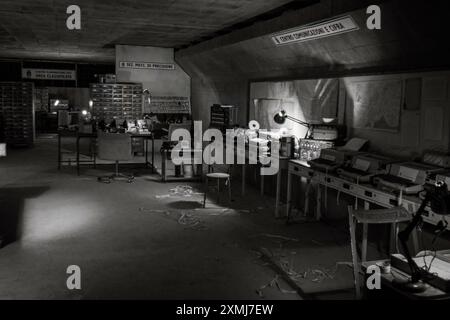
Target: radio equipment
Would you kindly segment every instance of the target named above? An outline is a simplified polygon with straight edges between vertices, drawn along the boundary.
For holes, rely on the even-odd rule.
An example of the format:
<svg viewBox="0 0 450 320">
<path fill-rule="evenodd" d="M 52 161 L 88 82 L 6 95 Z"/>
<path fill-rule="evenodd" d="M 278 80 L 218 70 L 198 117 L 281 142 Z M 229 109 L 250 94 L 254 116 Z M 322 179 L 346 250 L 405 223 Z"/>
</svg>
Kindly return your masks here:
<svg viewBox="0 0 450 320">
<path fill-rule="evenodd" d="M 359 182 L 368 183 L 374 175 L 382 173 L 386 173 L 387 164 L 388 165 L 394 162 L 392 159 L 378 155 L 372 154 L 362 154 L 353 157 L 350 164 L 341 168 L 338 168 L 337 171 L 338 175 L 343 178 L 352 181 Z"/>
<path fill-rule="evenodd" d="M 374 178 L 374 182 L 380 187 L 396 191 L 402 191 L 403 193 L 410 194 L 421 192 L 426 181 L 429 176 L 443 170 L 442 168 L 421 163 L 415 162 L 405 162 L 403 163 L 395 163 L 390 165 L 387 174 L 380 175 Z"/>
<path fill-rule="evenodd" d="M 334 143 L 329 141 L 325 141 L 309 139 L 300 139 L 300 160 L 308 161 L 316 159 L 320 157 L 321 151 L 321 150 L 326 149 L 332 148 L 334 145 Z"/>
</svg>

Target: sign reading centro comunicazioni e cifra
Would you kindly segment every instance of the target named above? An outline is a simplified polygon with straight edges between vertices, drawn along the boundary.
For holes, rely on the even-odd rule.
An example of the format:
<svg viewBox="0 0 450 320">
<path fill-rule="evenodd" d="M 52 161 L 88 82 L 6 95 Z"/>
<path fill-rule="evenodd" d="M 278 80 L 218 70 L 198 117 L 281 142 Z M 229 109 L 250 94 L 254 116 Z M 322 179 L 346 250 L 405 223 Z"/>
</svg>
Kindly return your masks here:
<svg viewBox="0 0 450 320">
<path fill-rule="evenodd" d="M 335 19 L 320 23 L 300 28 L 291 29 L 270 36 L 276 45 L 282 45 L 292 43 L 307 41 L 320 38 L 336 35 L 360 29 L 351 16 L 347 16 L 341 17 Z"/>
<path fill-rule="evenodd" d="M 172 70 L 176 69 L 174 64 L 166 63 L 143 62 L 124 61 L 120 61 L 122 62 L 119 62 L 119 67 L 122 68 L 146 69 L 165 70 Z"/>
</svg>

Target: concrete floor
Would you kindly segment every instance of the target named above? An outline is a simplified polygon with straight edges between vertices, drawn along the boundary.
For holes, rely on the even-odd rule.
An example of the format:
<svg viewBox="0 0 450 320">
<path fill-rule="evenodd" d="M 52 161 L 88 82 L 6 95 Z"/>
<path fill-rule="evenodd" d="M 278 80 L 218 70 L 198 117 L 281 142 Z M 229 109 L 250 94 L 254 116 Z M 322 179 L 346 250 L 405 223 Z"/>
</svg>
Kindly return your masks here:
<svg viewBox="0 0 450 320">
<path fill-rule="evenodd" d="M 138 175 L 134 183 L 116 182 L 108 185 L 97 182 L 96 177 L 108 171 L 85 168 L 80 176 L 76 175 L 75 168 L 67 167 L 57 172 L 56 139 L 38 139 L 35 148 L 10 150 L 8 157 L 0 159 L 1 180 L 0 185 L 1 230 L 6 234 L 6 243 L 0 251 L 0 299 L 299 299 L 303 297 L 326 298 L 352 298 L 352 270 L 346 265 L 336 267 L 336 262 L 351 261 L 348 236 L 344 227 L 314 222 L 287 226 L 284 220 L 273 219 L 274 198 L 259 196 L 258 191 L 249 187 L 247 196 L 243 199 L 237 187 L 233 190 L 232 210 L 224 211 L 216 208 L 228 208 L 228 203 L 216 204 L 213 195 L 208 201 L 209 210 L 199 209 L 202 200 L 201 185 L 187 182 L 198 193 L 188 197 L 180 195 L 167 196 L 172 188 L 184 183 L 162 183 L 146 169 L 133 168 Z M 298 278 L 294 288 L 280 278 L 278 286 L 272 281 L 278 272 L 265 260 L 260 258 L 260 251 L 271 256 L 271 260 L 304 277 Z M 66 267 L 77 264 L 82 269 L 81 290 L 68 290 L 66 286 Z M 331 291 L 349 288 L 351 291 L 335 292 Z"/>
</svg>

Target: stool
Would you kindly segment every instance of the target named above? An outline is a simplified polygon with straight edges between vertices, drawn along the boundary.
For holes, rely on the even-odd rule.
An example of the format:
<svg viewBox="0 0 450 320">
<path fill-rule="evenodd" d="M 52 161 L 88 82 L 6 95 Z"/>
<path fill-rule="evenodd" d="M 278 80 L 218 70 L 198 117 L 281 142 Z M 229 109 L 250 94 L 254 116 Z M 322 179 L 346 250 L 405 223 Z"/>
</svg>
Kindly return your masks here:
<svg viewBox="0 0 450 320">
<path fill-rule="evenodd" d="M 392 224 L 391 243 L 395 242 L 397 244 L 398 226 L 398 222 L 408 222 L 412 219 L 412 215 L 403 207 L 397 207 L 389 209 L 361 210 L 354 210 L 352 206 L 348 206 L 351 243 L 352 261 L 354 273 L 354 281 L 357 299 L 361 299 L 361 286 L 360 279 L 361 265 L 358 261 L 358 256 L 356 242 L 356 227 L 358 223 L 363 224 L 363 235 L 361 253 L 361 263 L 366 262 L 367 250 L 368 224 Z M 390 251 L 392 251 L 392 244 L 390 247 Z"/>
<path fill-rule="evenodd" d="M 231 185 L 230 174 L 228 173 L 222 173 L 216 172 L 218 173 L 207 173 L 205 177 L 205 190 L 204 195 L 203 208 L 205 208 L 206 204 L 206 200 L 208 188 L 208 185 L 209 179 L 217 179 L 217 201 L 219 201 L 220 197 L 220 181 L 225 179 L 225 183 L 228 187 L 228 192 L 229 202 L 231 202 Z"/>
</svg>

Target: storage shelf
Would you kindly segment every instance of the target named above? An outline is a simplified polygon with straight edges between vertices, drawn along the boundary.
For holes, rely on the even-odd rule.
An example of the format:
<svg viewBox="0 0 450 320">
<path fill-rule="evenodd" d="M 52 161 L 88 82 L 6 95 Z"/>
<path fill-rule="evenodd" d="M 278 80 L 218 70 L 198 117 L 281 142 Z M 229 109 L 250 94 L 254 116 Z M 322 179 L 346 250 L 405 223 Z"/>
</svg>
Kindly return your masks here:
<svg viewBox="0 0 450 320">
<path fill-rule="evenodd" d="M 92 114 L 99 120 L 103 119 L 107 122 L 111 122 L 113 119 L 124 120 L 135 120 L 142 117 L 142 93 L 143 89 L 141 84 L 100 84 L 90 84 L 90 93 L 93 104 Z"/>
<path fill-rule="evenodd" d="M 2 131 L 1 133 L 5 141 L 9 145 L 24 145 L 31 146 L 34 141 L 34 87 L 33 83 L 25 82 L 0 82 L 0 114 Z"/>
</svg>

